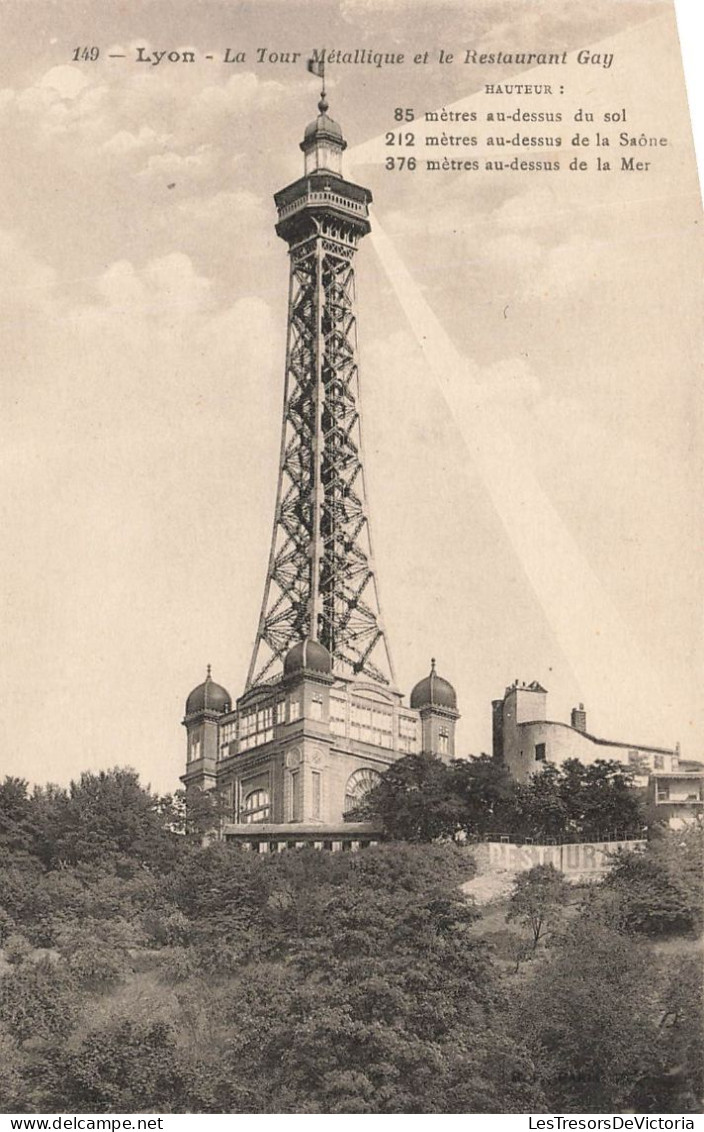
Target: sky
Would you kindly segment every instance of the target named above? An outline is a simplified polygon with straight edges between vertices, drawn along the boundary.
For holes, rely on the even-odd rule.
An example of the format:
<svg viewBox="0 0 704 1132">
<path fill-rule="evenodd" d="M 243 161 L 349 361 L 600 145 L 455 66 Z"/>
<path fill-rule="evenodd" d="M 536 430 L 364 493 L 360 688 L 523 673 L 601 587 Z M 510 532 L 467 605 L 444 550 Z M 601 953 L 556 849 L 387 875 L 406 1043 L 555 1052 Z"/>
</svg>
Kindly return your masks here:
<svg viewBox="0 0 704 1132">
<path fill-rule="evenodd" d="M 490 750 L 490 704 L 513 679 L 540 680 L 549 691 L 548 718 L 567 720 L 572 705 L 586 703 L 589 731 L 606 739 L 681 746 L 689 758 L 704 758 L 704 726 L 699 709 L 702 649 L 701 426 L 696 398 L 701 330 L 701 209 L 672 6 L 663 0 L 437 3 L 379 0 L 241 4 L 164 2 L 78 5 L 60 0 L 6 1 L 0 103 L 2 430 L 2 773 L 64 784 L 84 770 L 130 764 L 158 791 L 174 790 L 184 762 L 183 706 L 208 664 L 234 697 L 241 694 L 254 640 L 273 520 L 283 382 L 288 268 L 285 245 L 275 236 L 272 194 L 302 173 L 299 143 L 317 102 L 317 83 L 302 64 L 256 63 L 256 49 L 309 52 L 315 47 L 431 54 L 427 66 L 328 67 L 330 110 L 347 137 L 346 173 L 374 193 L 373 230 L 357 256 L 366 475 L 382 604 L 400 689 L 407 693 L 435 658 L 458 692 L 460 754 Z M 561 110 L 564 124 L 519 128 L 564 137 L 560 174 L 390 172 L 384 166 L 395 107 L 474 109 L 483 140 L 490 110 Z M 648 174 L 594 172 L 595 151 L 570 147 L 578 108 L 602 114 L 626 107 L 629 132 L 669 138 L 665 149 L 624 151 L 653 162 Z M 569 51 L 565 68 L 441 66 L 435 54 L 466 49 Z M 563 85 L 560 97 L 489 96 L 483 84 L 514 81 Z M 197 52 L 196 64 L 137 64 L 138 48 Z M 611 67 L 576 64 L 576 51 L 614 55 Z M 99 45 L 97 61 L 73 61 L 75 47 Z M 588 172 L 568 171 L 574 153 L 591 160 Z M 225 48 L 248 55 L 243 64 L 222 63 Z M 478 159 L 496 157 L 481 142 Z"/>
</svg>

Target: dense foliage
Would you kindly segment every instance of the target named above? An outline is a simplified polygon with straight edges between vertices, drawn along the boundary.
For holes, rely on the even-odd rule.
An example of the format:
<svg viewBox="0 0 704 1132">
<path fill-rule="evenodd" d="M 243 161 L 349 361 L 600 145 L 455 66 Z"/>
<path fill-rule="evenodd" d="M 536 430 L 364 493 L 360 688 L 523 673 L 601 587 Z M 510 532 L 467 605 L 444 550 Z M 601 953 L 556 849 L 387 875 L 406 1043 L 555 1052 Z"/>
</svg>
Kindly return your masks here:
<svg viewBox="0 0 704 1132">
<path fill-rule="evenodd" d="M 641 834 L 647 822 L 642 793 L 634 788 L 633 772 L 621 762 L 600 760 L 589 766 L 570 759 L 559 767 L 549 763 L 525 785 L 514 781 L 503 762 L 487 755 L 445 763 L 429 755 L 410 755 L 392 765 L 365 800 L 364 814 L 380 816 L 391 837 L 419 842 L 460 834 L 586 840 L 622 834 Z"/>
<path fill-rule="evenodd" d="M 702 1091 L 697 989 L 701 969 L 695 936 L 701 924 L 701 899 L 696 875 L 700 836 L 662 837 L 640 857 L 618 860 L 607 882 L 587 893 L 569 892 L 555 871 L 538 869 L 517 877 L 512 898 L 504 905 L 505 929 L 526 946 L 520 964 L 504 961 L 488 927 L 492 911 L 476 909 L 461 888 L 474 875 L 472 849 L 451 843 L 390 843 L 356 854 L 302 850 L 261 857 L 221 843 L 203 845 L 200 831 L 212 822 L 217 800 L 202 800 L 184 819 L 183 799 L 156 798 L 126 769 L 84 776 L 66 791 L 48 787 L 31 793 L 17 778 L 0 784 L 0 1112 L 458 1113 L 463 1112 L 606 1111 L 619 1107 L 663 1112 L 695 1111 Z M 474 807 L 503 805 L 501 776 L 487 766 L 481 782 L 462 788 Z M 416 808 L 413 838 L 428 839 L 424 816 Z"/>
</svg>

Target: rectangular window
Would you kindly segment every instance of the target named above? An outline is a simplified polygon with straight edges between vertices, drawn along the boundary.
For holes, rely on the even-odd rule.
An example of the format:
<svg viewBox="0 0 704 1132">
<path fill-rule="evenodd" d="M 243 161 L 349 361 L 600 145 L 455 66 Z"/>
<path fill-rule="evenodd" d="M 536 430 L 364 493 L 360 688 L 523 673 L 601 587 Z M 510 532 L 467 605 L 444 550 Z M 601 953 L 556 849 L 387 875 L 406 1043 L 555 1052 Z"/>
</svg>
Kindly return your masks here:
<svg viewBox="0 0 704 1132">
<path fill-rule="evenodd" d="M 535 761 L 546 761 L 546 743 L 540 743 L 535 745 Z"/>
<path fill-rule="evenodd" d="M 267 743 L 273 740 L 274 708 L 271 704 L 261 711 L 258 715 L 258 724 L 261 716 L 261 742 Z"/>
<path fill-rule="evenodd" d="M 258 746 L 273 740 L 274 734 L 273 730 L 274 722 L 274 705 L 270 704 L 244 713 L 240 717 L 240 732 L 241 748 L 245 749 Z"/>
<path fill-rule="evenodd" d="M 319 695 L 314 695 L 311 700 L 311 719 L 316 720 L 322 720 L 323 714 L 323 698 Z"/>
<path fill-rule="evenodd" d="M 285 723 L 286 711 L 286 705 L 285 700 L 279 700 L 276 706 L 276 723 L 280 725 Z"/>
<path fill-rule="evenodd" d="M 399 715 L 398 727 L 399 739 L 398 746 L 401 751 L 407 753 L 412 753 L 416 751 L 418 744 L 418 722 L 416 718 Z"/>
<path fill-rule="evenodd" d="M 374 731 L 372 719 L 372 709 L 353 703 L 351 708 L 350 719 L 350 733 L 352 738 L 368 743 L 374 743 Z"/>
<path fill-rule="evenodd" d="M 301 709 L 300 702 L 297 700 L 291 700 L 289 706 L 289 721 L 294 721 L 300 719 Z"/>
<path fill-rule="evenodd" d="M 372 710 L 372 736 L 371 741 L 377 745 L 390 749 L 392 746 L 393 728 L 393 715 L 389 712 L 376 710 Z"/>
<path fill-rule="evenodd" d="M 317 771 L 312 771 L 312 816 L 316 819 L 320 819 L 322 811 L 322 777 L 321 773 Z"/>
<path fill-rule="evenodd" d="M 231 721 L 222 725 L 220 729 L 220 735 L 221 745 L 229 744 L 236 736 L 237 720 Z"/>
<path fill-rule="evenodd" d="M 330 698 L 330 728 L 332 733 L 336 735 L 342 736 L 346 735 L 346 701 L 340 697 L 331 695 Z"/>
<path fill-rule="evenodd" d="M 291 807 L 291 821 L 297 821 L 301 820 L 301 775 L 299 771 L 292 771 L 290 775 Z"/>
<path fill-rule="evenodd" d="M 653 766 L 654 770 L 661 770 L 665 769 L 664 762 L 664 756 L 655 754 L 653 761 Z"/>
<path fill-rule="evenodd" d="M 648 756 L 643 752 L 636 750 L 630 750 L 628 754 L 628 762 L 630 766 L 637 774 L 644 775 L 649 773 L 650 767 Z"/>
<path fill-rule="evenodd" d="M 669 801 L 670 795 L 670 789 L 668 784 L 657 782 L 657 802 L 664 802 Z"/>
</svg>

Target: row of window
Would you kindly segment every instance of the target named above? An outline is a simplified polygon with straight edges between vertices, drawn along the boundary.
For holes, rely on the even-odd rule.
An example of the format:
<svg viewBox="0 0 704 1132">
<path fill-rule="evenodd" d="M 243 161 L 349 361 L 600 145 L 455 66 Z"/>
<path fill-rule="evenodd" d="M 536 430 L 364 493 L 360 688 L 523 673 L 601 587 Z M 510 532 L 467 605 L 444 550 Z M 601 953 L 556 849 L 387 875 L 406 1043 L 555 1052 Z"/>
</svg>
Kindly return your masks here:
<svg viewBox="0 0 704 1132">
<path fill-rule="evenodd" d="M 255 747 L 274 739 L 274 724 L 279 725 L 286 723 L 288 705 L 288 722 L 293 722 L 301 718 L 301 704 L 299 700 L 286 701 L 282 699 L 273 704 L 242 711 L 237 719 L 222 725 L 220 732 L 221 746 L 226 746 L 237 738 L 248 747 Z M 320 695 L 312 697 L 310 708 L 310 718 L 321 720 L 323 713 L 323 699 Z"/>
<path fill-rule="evenodd" d="M 639 773 L 648 773 L 651 768 L 655 770 L 665 770 L 665 756 L 656 754 L 652 756 L 652 765 L 651 758 L 647 753 L 637 750 L 631 750 L 628 754 L 628 761 L 630 766 Z"/>
<path fill-rule="evenodd" d="M 348 734 L 353 739 L 392 750 L 394 746 L 394 717 L 390 711 L 353 702 L 350 707 L 348 728 L 346 709 L 346 700 L 336 696 L 330 696 L 330 725 L 332 733 L 344 737 Z M 398 715 L 398 749 L 406 753 L 411 753 L 417 749 L 418 739 L 418 720 L 413 716 Z"/>
<path fill-rule="evenodd" d="M 332 733 L 341 737 L 349 736 L 354 739 L 392 750 L 394 746 L 393 727 L 393 714 L 385 710 L 353 703 L 350 708 L 349 727 L 348 731 L 346 700 L 336 696 L 330 696 L 330 728 Z M 243 711 L 238 719 L 222 725 L 220 732 L 221 747 L 225 747 L 238 738 L 248 749 L 272 741 L 274 737 L 274 725 L 285 724 L 288 706 L 288 722 L 293 722 L 301 718 L 301 704 L 299 700 L 282 700 L 275 704 Z M 398 749 L 406 753 L 413 753 L 418 747 L 418 720 L 412 716 L 398 715 Z M 323 720 L 323 695 L 314 695 L 311 700 L 309 713 L 311 720 Z"/>
<path fill-rule="evenodd" d="M 668 783 L 657 782 L 656 795 L 657 802 L 666 802 L 670 801 L 680 803 L 695 802 L 699 802 L 703 801 L 702 794 L 699 789 L 695 788 L 691 790 L 679 788 L 676 783 L 671 785 Z"/>
</svg>

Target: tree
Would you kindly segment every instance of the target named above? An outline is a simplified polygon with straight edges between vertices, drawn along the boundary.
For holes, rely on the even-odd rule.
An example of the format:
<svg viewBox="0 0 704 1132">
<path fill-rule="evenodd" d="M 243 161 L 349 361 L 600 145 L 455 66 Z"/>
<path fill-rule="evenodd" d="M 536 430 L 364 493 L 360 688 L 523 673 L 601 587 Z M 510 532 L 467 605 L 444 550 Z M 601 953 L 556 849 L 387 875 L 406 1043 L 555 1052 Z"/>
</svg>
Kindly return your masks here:
<svg viewBox="0 0 704 1132">
<path fill-rule="evenodd" d="M 672 1112 L 701 1113 L 704 1094 L 704 1030 L 702 1026 L 702 1008 L 704 1001 L 704 981 L 701 960 L 698 954 L 677 954 L 664 957 L 662 977 L 663 988 L 659 1003 L 660 1013 L 658 1028 L 660 1038 L 656 1066 L 640 1075 L 634 1091 L 635 1106 L 639 1112 L 667 1113 Z"/>
<path fill-rule="evenodd" d="M 704 894 L 702 880 L 704 873 L 704 831 L 696 824 L 683 831 L 666 830 L 647 844 L 643 852 L 620 852 L 615 858 L 612 869 L 603 882 L 603 890 L 616 898 L 616 911 L 625 930 L 653 937 L 683 934 L 698 935 L 704 926 Z"/>
<path fill-rule="evenodd" d="M 171 832 L 172 810 L 148 789 L 141 786 L 137 773 L 129 768 L 115 768 L 109 771 L 86 772 L 65 791 L 52 787 L 37 795 L 36 804 L 41 813 L 44 838 L 43 855 L 46 864 L 51 868 L 87 863 L 117 862 L 127 868 L 142 865 L 157 868 L 165 868 L 171 865 L 178 846 L 176 835 Z"/>
<path fill-rule="evenodd" d="M 389 844 L 357 854 L 320 855 L 306 850 L 259 861 L 268 876 L 269 895 L 263 912 L 266 947 L 278 941 L 270 964 L 235 970 L 236 983 L 213 1010 L 218 1018 L 234 1021 L 211 1094 L 223 1098 L 222 1079 L 228 1080 L 233 1111 L 337 1113 L 389 1113 L 524 1110 L 541 1104 L 533 1063 L 525 1048 L 505 1034 L 506 1005 L 485 946 L 468 932 L 477 915 L 457 887 L 473 867 L 468 851 L 453 844 L 430 845 Z"/>
<path fill-rule="evenodd" d="M 71 1048 L 60 1054 L 56 1063 L 56 1080 L 61 1092 L 62 1111 L 135 1112 L 158 1112 L 183 1111 L 183 1068 L 177 1055 L 175 1035 L 172 1028 L 163 1021 L 136 1022 L 129 1019 L 119 1019 L 89 1032 L 76 1048 Z"/>
<path fill-rule="evenodd" d="M 204 790 L 196 786 L 190 786 L 183 790 L 177 791 L 172 800 L 172 830 L 201 843 L 206 836 L 219 830 L 223 820 L 227 815 L 227 807 L 225 793 L 217 789 Z"/>
<path fill-rule="evenodd" d="M 632 1110 L 637 1079 L 656 1070 L 662 1036 L 658 1031 L 658 1014 L 650 955 L 640 943 L 584 916 L 571 925 L 551 950 L 548 962 L 539 966 L 533 979 L 517 992 L 512 1015 L 515 1036 L 521 1035 L 530 1047 L 541 1053 L 536 1061 L 550 1111 L 587 1113 Z"/>
<path fill-rule="evenodd" d="M 9 863 L 35 853 L 37 832 L 31 799 L 27 790 L 28 783 L 21 778 L 7 776 L 0 785 L 0 864 Z"/>
<path fill-rule="evenodd" d="M 508 921 L 516 919 L 527 925 L 531 930 L 533 952 L 561 917 L 563 910 L 569 899 L 570 886 L 561 873 L 551 864 L 536 866 L 518 875 L 514 883 L 514 889 L 509 901 L 509 910 L 506 917 Z"/>
<path fill-rule="evenodd" d="M 583 789 L 586 831 L 598 836 L 607 831 L 623 832 L 642 835 L 646 822 L 643 794 L 634 787 L 634 770 L 614 760 L 598 760 L 586 768 Z"/>
<path fill-rule="evenodd" d="M 462 801 L 455 792 L 452 770 L 435 756 L 422 754 L 408 756 L 393 763 L 383 775 L 379 783 L 370 790 L 365 801 L 366 811 L 380 816 L 388 834 L 395 839 L 414 841 L 430 841 L 437 838 L 453 836 L 461 827 Z"/>
<path fill-rule="evenodd" d="M 64 965 L 45 958 L 36 961 L 29 960 L 22 963 L 0 979 L 0 1021 L 19 1043 L 38 1038 L 45 1040 L 65 1038 L 71 1031 L 76 1021 L 80 1006 L 72 979 Z"/>
<path fill-rule="evenodd" d="M 642 833 L 646 823 L 646 814 L 641 792 L 635 789 L 632 769 L 617 761 L 599 760 L 587 766 L 573 758 L 559 766 L 547 763 L 541 772 L 532 776 L 529 782 L 517 787 L 517 826 L 525 836 L 580 839 L 598 839 L 619 831 L 631 834 Z"/>
<path fill-rule="evenodd" d="M 452 794 L 459 801 L 458 824 L 468 835 L 506 834 L 514 831 L 517 821 L 517 785 L 502 760 L 482 754 L 465 760 L 455 760 L 450 767 L 450 778 Z"/>
<path fill-rule="evenodd" d="M 390 837 L 418 842 L 453 837 L 461 830 L 472 837 L 496 834 L 563 839 L 597 839 L 616 830 L 642 834 L 647 818 L 641 793 L 634 789 L 632 772 L 620 762 L 600 760 L 588 767 L 573 759 L 558 767 L 549 763 L 525 785 L 514 781 L 502 760 L 484 754 L 464 760 L 456 760 L 448 765 L 430 755 L 411 755 L 393 764 L 369 793 L 357 817 L 380 816 Z"/>
<path fill-rule="evenodd" d="M 562 839 L 572 828 L 569 800 L 569 791 L 565 789 L 563 769 L 547 762 L 541 772 L 532 776 L 529 781 L 516 787 L 516 828 L 523 836 Z"/>
<path fill-rule="evenodd" d="M 2 1069 L 0 1076 L 0 1112 L 4 1113 L 28 1111 L 26 1107 L 28 1096 L 27 1082 L 23 1073 L 23 1056 L 16 1043 L 4 1027 L 0 1026 L 0 1062 Z"/>
</svg>

